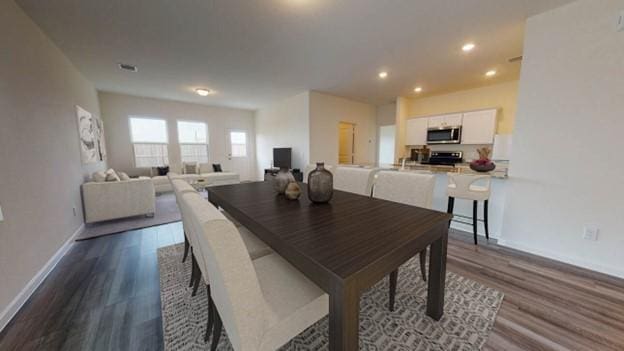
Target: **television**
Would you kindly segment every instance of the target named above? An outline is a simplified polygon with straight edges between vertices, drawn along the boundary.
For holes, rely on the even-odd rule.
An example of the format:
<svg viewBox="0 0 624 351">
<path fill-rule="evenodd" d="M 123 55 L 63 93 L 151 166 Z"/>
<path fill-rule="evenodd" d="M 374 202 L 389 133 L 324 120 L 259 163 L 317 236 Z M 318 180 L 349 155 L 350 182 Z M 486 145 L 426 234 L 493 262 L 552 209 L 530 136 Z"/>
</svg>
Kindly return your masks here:
<svg viewBox="0 0 624 351">
<path fill-rule="evenodd" d="M 273 166 L 277 168 L 286 168 L 291 169 L 291 148 L 274 148 L 273 151 L 273 161 L 274 165 Z"/>
</svg>

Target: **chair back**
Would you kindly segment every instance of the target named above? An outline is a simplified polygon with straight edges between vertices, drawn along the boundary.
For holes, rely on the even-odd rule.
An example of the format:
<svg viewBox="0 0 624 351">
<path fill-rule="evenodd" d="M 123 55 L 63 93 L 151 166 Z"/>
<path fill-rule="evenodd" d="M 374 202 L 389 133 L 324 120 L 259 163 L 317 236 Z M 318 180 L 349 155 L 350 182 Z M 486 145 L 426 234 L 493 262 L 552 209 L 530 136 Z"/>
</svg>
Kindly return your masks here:
<svg viewBox="0 0 624 351">
<path fill-rule="evenodd" d="M 405 172 L 389 171 L 382 171 L 376 174 L 373 189 L 373 197 L 377 198 L 401 203 L 431 209 L 433 205 L 433 196 L 435 184 L 435 176 L 432 174 L 426 174 Z"/>
<path fill-rule="evenodd" d="M 213 206 L 202 199 L 206 206 L 199 205 L 196 201 L 195 195 L 186 194 L 184 198 L 193 196 L 195 199 L 189 199 L 194 226 L 199 229 L 198 242 L 198 247 L 205 259 L 200 268 L 207 271 L 210 276 L 211 296 L 216 306 L 230 341 L 235 350 L 253 350 L 258 349 L 265 331 L 274 323 L 276 317 L 265 301 L 253 264 L 245 245 L 236 227 L 229 221 Z M 213 207 L 208 210 L 207 205 Z"/>
<path fill-rule="evenodd" d="M 191 247 L 193 244 L 194 238 L 192 238 L 188 228 L 190 223 L 189 222 L 190 220 L 187 211 L 183 205 L 182 200 L 182 195 L 185 193 L 196 193 L 196 190 L 185 181 L 181 179 L 170 178 L 173 190 L 176 198 L 176 202 L 180 211 L 184 232 L 191 243 Z"/>
<path fill-rule="evenodd" d="M 484 200 L 489 198 L 491 185 L 491 175 L 462 174 L 456 173 L 448 173 L 448 181 L 447 192 L 449 197 L 473 200 Z M 475 184 L 479 182 L 479 185 Z"/>
<path fill-rule="evenodd" d="M 337 166 L 332 173 L 333 173 L 333 183 L 334 189 L 358 194 L 366 196 L 371 196 L 372 185 L 374 181 L 374 175 L 381 169 L 377 168 L 367 168 L 347 166 Z"/>
</svg>

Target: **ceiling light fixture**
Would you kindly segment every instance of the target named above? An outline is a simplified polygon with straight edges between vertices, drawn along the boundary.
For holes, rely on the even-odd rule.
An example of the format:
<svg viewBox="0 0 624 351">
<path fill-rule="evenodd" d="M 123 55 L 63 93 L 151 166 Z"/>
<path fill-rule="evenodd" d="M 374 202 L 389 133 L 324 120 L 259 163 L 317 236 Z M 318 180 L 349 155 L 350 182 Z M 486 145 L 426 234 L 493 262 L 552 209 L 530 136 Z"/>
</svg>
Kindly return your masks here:
<svg viewBox="0 0 624 351">
<path fill-rule="evenodd" d="M 495 70 L 491 70 L 489 71 L 488 71 L 485 73 L 486 77 L 492 77 L 496 75 L 497 73 L 497 71 Z"/>
<path fill-rule="evenodd" d="M 384 71 L 383 71 L 378 74 L 379 78 L 383 79 L 387 78 L 388 74 L 388 72 Z"/>
<path fill-rule="evenodd" d="M 467 44 L 463 45 L 462 49 L 464 52 L 468 52 L 472 51 L 475 47 L 475 44 L 473 43 L 465 43 Z"/>
<path fill-rule="evenodd" d="M 422 87 L 416 87 L 414 90 L 415 93 L 419 93 L 422 92 L 423 88 L 422 90 Z"/>
<path fill-rule="evenodd" d="M 208 89 L 206 89 L 200 88 L 195 90 L 197 94 L 204 97 L 205 96 L 207 96 L 213 93 L 214 92 Z"/>
</svg>

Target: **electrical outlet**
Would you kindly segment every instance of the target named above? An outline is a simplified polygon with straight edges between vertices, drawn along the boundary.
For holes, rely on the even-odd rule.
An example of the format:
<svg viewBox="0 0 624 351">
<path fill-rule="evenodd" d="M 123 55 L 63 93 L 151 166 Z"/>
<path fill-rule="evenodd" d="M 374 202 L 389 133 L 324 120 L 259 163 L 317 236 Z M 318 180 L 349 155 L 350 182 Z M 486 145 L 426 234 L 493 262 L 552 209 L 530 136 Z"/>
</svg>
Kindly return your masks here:
<svg viewBox="0 0 624 351">
<path fill-rule="evenodd" d="M 619 13 L 616 29 L 619 33 L 620 32 L 624 31 L 624 11 L 623 11 Z"/>
<path fill-rule="evenodd" d="M 589 225 L 584 226 L 583 239 L 593 241 L 597 241 L 598 239 L 599 229 L 595 226 Z"/>
<path fill-rule="evenodd" d="M 0 222 L 4 221 L 3 212 L 2 214 L 2 209 L 0 206 Z"/>
<path fill-rule="evenodd" d="M 73 212 L 73 215 L 74 217 L 78 215 L 77 214 L 76 207 L 74 207 L 72 208 Z"/>
</svg>

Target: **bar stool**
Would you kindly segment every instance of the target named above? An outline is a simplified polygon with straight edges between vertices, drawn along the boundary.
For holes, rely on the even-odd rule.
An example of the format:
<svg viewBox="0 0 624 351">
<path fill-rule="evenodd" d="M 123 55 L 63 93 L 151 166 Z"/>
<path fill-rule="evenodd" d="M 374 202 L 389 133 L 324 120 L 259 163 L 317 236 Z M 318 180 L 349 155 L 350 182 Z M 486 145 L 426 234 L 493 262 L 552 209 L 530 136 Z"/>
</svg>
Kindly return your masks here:
<svg viewBox="0 0 624 351">
<path fill-rule="evenodd" d="M 477 236 L 477 210 L 479 201 L 484 201 L 484 224 L 486 239 L 489 240 L 488 215 L 488 202 L 491 191 L 491 175 L 485 175 L 461 174 L 453 173 L 448 173 L 448 184 L 447 188 L 448 202 L 447 212 L 453 215 L 454 203 L 456 198 L 469 200 L 473 200 L 473 214 L 472 221 L 474 237 L 474 244 L 478 245 Z M 475 185 L 478 181 L 481 185 Z"/>
</svg>

